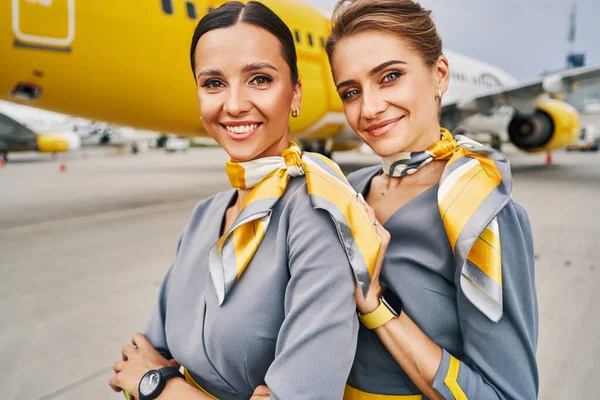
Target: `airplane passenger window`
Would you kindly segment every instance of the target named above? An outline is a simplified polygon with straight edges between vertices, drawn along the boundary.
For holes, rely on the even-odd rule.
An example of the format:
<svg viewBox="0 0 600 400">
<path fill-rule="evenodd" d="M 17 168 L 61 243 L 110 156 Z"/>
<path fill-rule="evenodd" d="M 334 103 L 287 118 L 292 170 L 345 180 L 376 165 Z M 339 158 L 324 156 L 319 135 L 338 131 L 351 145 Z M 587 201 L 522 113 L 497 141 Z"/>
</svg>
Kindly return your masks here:
<svg viewBox="0 0 600 400">
<path fill-rule="evenodd" d="M 162 6 L 163 10 L 165 13 L 170 15 L 173 14 L 173 8 L 172 1 L 170 0 L 162 0 Z"/>
<path fill-rule="evenodd" d="M 313 39 L 311 34 L 309 32 L 308 37 L 308 42 L 311 47 L 313 46 Z"/>
<path fill-rule="evenodd" d="M 296 42 L 299 43 L 300 43 L 300 35 L 298 31 L 296 29 L 295 34 Z"/>
<path fill-rule="evenodd" d="M 193 19 L 194 21 L 197 17 L 197 15 L 195 5 L 191 2 L 187 1 L 189 2 L 186 2 L 186 7 L 189 18 Z"/>
</svg>

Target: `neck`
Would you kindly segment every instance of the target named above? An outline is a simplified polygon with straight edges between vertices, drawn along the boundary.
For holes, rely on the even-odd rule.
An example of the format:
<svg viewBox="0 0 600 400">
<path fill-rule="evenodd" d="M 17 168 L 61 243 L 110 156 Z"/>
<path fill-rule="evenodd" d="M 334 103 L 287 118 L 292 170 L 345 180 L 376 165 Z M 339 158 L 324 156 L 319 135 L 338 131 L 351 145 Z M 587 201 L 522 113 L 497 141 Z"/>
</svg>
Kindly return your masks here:
<svg viewBox="0 0 600 400">
<path fill-rule="evenodd" d="M 289 127 L 287 133 L 281 136 L 281 138 L 257 156 L 255 159 L 277 156 L 281 156 L 284 151 L 290 146 L 289 131 Z"/>
<path fill-rule="evenodd" d="M 429 148 L 435 143 L 440 140 L 440 132 L 441 128 L 439 122 L 433 125 L 422 131 L 422 133 L 418 135 L 418 138 L 406 149 L 402 152 L 410 152 L 423 151 Z"/>
<path fill-rule="evenodd" d="M 447 162 L 443 160 L 435 160 L 416 171 L 415 173 L 401 177 L 389 176 L 383 173 L 380 177 L 384 185 L 386 190 L 392 190 L 399 187 L 401 185 L 407 185 L 422 184 L 429 185 L 434 184 L 440 181 L 443 171 L 443 167 Z"/>
</svg>

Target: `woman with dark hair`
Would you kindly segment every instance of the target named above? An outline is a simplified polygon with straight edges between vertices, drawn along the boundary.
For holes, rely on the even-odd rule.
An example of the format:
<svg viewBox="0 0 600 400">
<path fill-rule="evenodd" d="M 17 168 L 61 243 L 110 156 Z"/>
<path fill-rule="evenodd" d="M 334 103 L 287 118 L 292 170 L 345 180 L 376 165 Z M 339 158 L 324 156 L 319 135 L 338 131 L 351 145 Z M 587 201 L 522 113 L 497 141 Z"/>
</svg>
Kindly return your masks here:
<svg viewBox="0 0 600 400">
<path fill-rule="evenodd" d="M 249 399 L 259 385 L 268 384 L 270 391 L 256 391 L 254 398 L 289 399 L 341 399 L 354 356 L 358 326 L 353 296 L 356 277 L 366 289 L 377 260 L 381 242 L 365 210 L 356 200 L 356 192 L 349 186 L 338 166 L 324 157 L 303 152 L 289 139 L 289 115 L 298 116 L 301 98 L 294 42 L 288 27 L 270 10 L 258 2 L 229 2 L 206 15 L 199 23 L 193 37 L 191 59 L 204 128 L 230 156 L 226 170 L 233 189 L 215 195 L 199 203 L 180 239 L 176 257 L 161 287 L 158 304 L 144 335 L 135 334 L 133 344 L 122 348 L 122 359 L 115 364 L 111 387 L 140 399 Z M 178 365 L 184 366 L 184 375 L 180 375 Z"/>
<path fill-rule="evenodd" d="M 361 321 L 357 352 L 344 400 L 395 399 L 535 399 L 538 391 L 536 352 L 538 332 L 538 314 L 534 278 L 533 240 L 527 214 L 511 197 L 512 180 L 508 161 L 502 154 L 461 136 L 454 136 L 440 125 L 441 98 L 448 87 L 450 77 L 448 60 L 442 53 L 442 44 L 428 10 L 411 0 L 344 0 L 339 2 L 334 14 L 331 33 L 326 46 L 335 82 L 348 123 L 362 141 L 381 157 L 381 165 L 358 171 L 347 177 L 355 189 L 364 196 L 380 232 L 389 231 L 391 238 L 380 274 L 375 274 L 366 298 L 357 292 L 356 299 Z"/>
</svg>

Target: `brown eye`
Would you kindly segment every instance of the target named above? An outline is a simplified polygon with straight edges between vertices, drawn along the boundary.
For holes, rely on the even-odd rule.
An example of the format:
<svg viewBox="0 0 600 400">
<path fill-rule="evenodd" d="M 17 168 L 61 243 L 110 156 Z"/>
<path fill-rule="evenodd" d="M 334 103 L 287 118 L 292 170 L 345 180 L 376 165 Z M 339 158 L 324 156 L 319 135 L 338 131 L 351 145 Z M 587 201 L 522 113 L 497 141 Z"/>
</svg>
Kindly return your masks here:
<svg viewBox="0 0 600 400">
<path fill-rule="evenodd" d="M 258 75 L 252 79 L 250 83 L 252 83 L 258 86 L 262 86 L 272 82 L 273 80 L 269 77 L 265 75 Z"/>
<path fill-rule="evenodd" d="M 225 84 L 222 82 L 216 79 L 210 79 L 208 80 L 202 84 L 202 87 L 212 89 L 216 89 L 220 88 L 225 87 Z"/>
</svg>

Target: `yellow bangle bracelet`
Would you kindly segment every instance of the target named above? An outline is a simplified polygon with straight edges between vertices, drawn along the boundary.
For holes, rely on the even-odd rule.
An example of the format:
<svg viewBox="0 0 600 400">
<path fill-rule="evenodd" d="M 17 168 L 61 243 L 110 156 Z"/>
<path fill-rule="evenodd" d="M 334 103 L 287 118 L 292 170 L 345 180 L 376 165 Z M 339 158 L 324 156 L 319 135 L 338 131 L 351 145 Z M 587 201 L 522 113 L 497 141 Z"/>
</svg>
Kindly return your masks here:
<svg viewBox="0 0 600 400">
<path fill-rule="evenodd" d="M 358 314 L 361 321 L 368 329 L 372 330 L 377 328 L 383 325 L 392 319 L 396 317 L 380 299 L 380 305 L 373 311 L 369 313 L 365 314 Z"/>
</svg>

